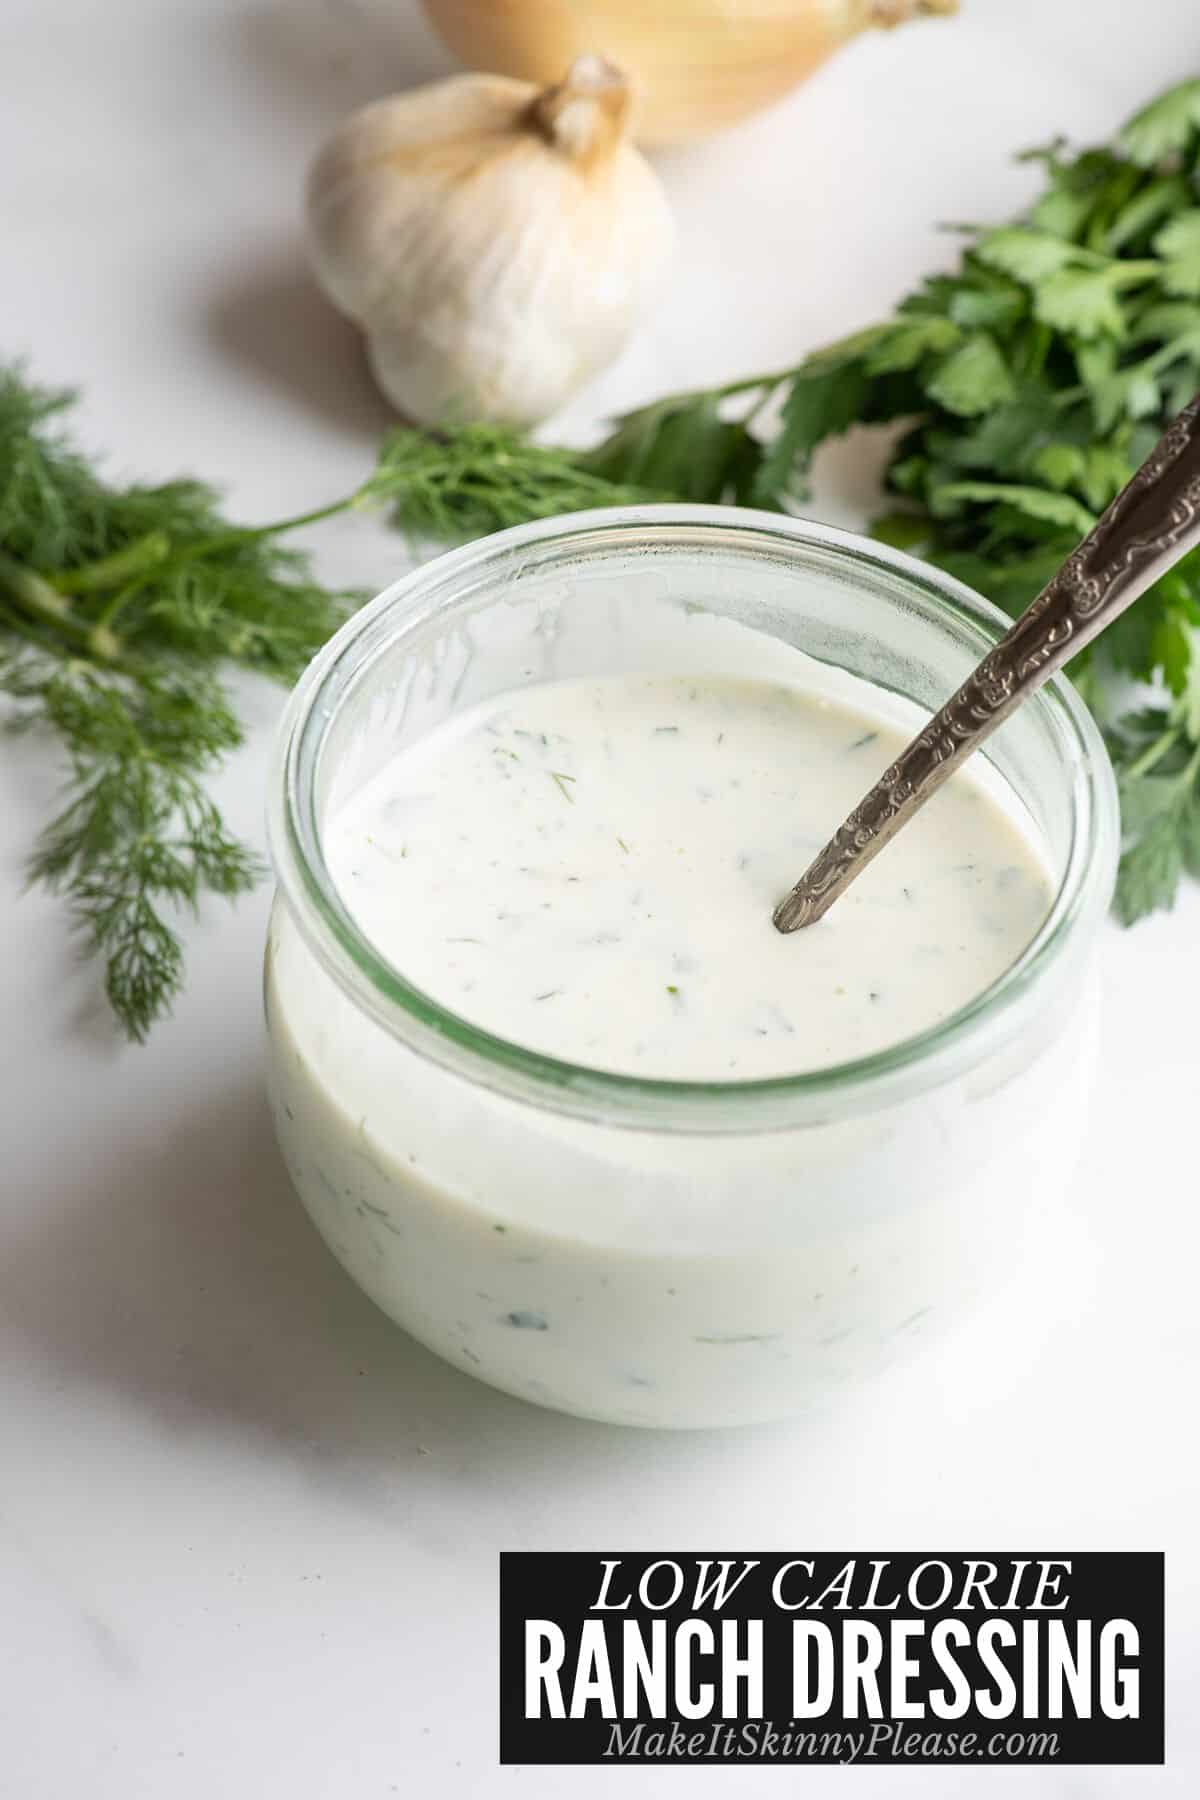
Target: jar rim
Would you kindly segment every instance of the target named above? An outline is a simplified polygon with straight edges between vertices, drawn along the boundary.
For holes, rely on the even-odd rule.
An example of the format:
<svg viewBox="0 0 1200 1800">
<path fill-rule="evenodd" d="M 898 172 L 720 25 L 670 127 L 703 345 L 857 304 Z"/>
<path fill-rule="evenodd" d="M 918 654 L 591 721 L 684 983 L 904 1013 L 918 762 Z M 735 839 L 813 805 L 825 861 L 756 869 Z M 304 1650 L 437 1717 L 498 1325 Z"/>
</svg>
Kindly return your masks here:
<svg viewBox="0 0 1200 1800">
<path fill-rule="evenodd" d="M 1000 609 L 945 573 L 881 542 L 795 516 L 729 507 L 680 504 L 576 512 L 511 528 L 448 551 L 398 579 L 352 616 L 314 658 L 292 693 L 277 734 L 269 789 L 268 831 L 277 884 L 312 952 L 351 1001 L 410 1049 L 473 1083 L 544 1109 L 633 1129 L 736 1132 L 790 1128 L 825 1119 L 834 1100 L 839 1111 L 873 1109 L 943 1079 L 950 1069 L 979 1061 L 1012 1024 L 1021 1002 L 1108 904 L 1120 842 L 1115 781 L 1098 727 L 1068 680 L 1056 675 L 1026 702 L 1051 724 L 1070 786 L 1071 832 L 1065 867 L 1047 917 L 1021 953 L 993 982 L 942 1021 L 869 1055 L 796 1074 L 738 1081 L 682 1081 L 623 1074 L 549 1056 L 475 1025 L 433 999 L 387 962 L 357 925 L 324 864 L 316 805 L 316 777 L 323 745 L 346 686 L 393 643 L 397 631 L 437 615 L 436 592 L 507 561 L 515 550 L 557 544 L 585 551 L 688 531 L 691 543 L 732 539 L 793 562 L 814 551 L 896 581 L 897 589 L 934 603 L 941 619 L 994 644 L 1012 623 Z"/>
</svg>

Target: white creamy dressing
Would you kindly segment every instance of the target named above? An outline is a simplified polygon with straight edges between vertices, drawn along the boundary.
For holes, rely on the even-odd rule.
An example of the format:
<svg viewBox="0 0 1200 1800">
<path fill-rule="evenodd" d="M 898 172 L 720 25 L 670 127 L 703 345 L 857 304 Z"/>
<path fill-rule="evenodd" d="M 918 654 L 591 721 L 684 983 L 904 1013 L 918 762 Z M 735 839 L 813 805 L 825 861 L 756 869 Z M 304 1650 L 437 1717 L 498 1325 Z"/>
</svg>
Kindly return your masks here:
<svg viewBox="0 0 1200 1800">
<path fill-rule="evenodd" d="M 1042 1236 L 1041 1209 L 1061 1185 L 1082 1121 L 1092 1025 L 1077 996 L 1029 1009 L 1020 1027 L 934 1081 L 868 1107 L 802 1108 L 778 1129 L 703 1132 L 579 1116 L 492 1091 L 383 1030 L 316 959 L 285 902 L 271 923 L 266 980 L 271 1095 L 279 1138 L 295 1188 L 335 1254 L 388 1314 L 457 1367 L 540 1404 L 626 1424 L 703 1425 L 776 1417 L 904 1355 L 977 1301 Z M 403 747 L 332 813 L 324 847 L 340 890 L 367 937 L 414 986 L 492 1033 L 565 1059 L 636 1074 L 742 1082 L 856 1058 L 928 1027 L 985 988 L 1021 952 L 1047 911 L 1051 890 L 1037 835 L 994 770 L 961 771 L 815 928 L 784 938 L 771 925 L 772 906 L 897 750 L 905 731 L 807 689 L 749 676 L 663 678 L 646 675 L 564 681 L 503 694 Z"/>
<path fill-rule="evenodd" d="M 784 937 L 771 924 L 771 909 L 906 740 L 892 727 L 801 688 L 754 679 L 625 677 L 556 681 L 499 697 L 447 723 L 388 763 L 330 822 L 325 850 L 334 879 L 359 927 L 393 967 L 445 1008 L 501 1037 L 569 1061 L 646 1077 L 735 1081 L 797 1073 L 863 1056 L 927 1029 L 979 994 L 1015 960 L 1046 916 L 1052 893 L 1041 852 L 974 775 L 960 770 L 815 927 Z"/>
</svg>

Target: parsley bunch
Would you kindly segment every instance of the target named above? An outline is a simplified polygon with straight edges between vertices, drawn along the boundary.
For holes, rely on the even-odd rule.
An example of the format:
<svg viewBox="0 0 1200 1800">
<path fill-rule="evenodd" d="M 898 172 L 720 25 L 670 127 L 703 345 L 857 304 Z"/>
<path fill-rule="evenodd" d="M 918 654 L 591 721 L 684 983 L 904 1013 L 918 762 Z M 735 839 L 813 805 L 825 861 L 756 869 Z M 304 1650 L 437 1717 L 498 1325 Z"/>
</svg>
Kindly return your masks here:
<svg viewBox="0 0 1200 1800">
<path fill-rule="evenodd" d="M 819 352 L 793 368 L 659 399 L 621 418 L 608 438 L 576 459 L 581 472 L 680 499 L 791 509 L 804 500 L 810 460 L 821 442 L 854 426 L 904 422 L 884 477 L 894 507 L 872 525 L 874 534 L 935 563 L 1016 614 L 1029 602 L 1151 449 L 1166 422 L 1200 389 L 1200 80 L 1188 80 L 1142 109 L 1109 146 L 1071 154 L 1061 141 L 1027 155 L 1045 175 L 1041 194 L 1023 217 L 1000 228 L 968 227 L 956 271 L 932 276 L 887 319 Z M 1184 870 L 1200 873 L 1200 558 L 1193 552 L 1072 665 L 1071 674 L 1104 726 L 1121 785 L 1125 840 L 1115 905 L 1126 922 L 1172 903 Z M 773 438 L 757 428 L 765 412 L 779 415 Z M 1125 711 L 1139 683 L 1149 688 L 1137 710 Z M 502 522 L 473 512 L 469 529 Z"/>
</svg>

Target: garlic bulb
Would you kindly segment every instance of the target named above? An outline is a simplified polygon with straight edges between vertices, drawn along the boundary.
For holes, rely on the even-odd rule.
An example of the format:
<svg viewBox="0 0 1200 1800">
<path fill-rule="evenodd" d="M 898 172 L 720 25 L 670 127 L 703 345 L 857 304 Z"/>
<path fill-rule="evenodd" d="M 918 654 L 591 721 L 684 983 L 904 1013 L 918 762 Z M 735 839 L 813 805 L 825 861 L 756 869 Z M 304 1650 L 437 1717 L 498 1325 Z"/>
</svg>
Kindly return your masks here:
<svg viewBox="0 0 1200 1800">
<path fill-rule="evenodd" d="M 891 27 L 920 14 L 948 14 L 957 10 L 958 0 L 423 0 L 427 12 L 446 44 L 468 64 L 542 82 L 576 55 L 593 51 L 615 58 L 638 86 L 639 106 L 636 136 L 643 142 L 657 144 L 680 142 L 720 130 L 781 98 L 851 37 L 869 27 Z"/>
<path fill-rule="evenodd" d="M 308 230 L 317 277 L 335 304 L 364 327 L 373 372 L 389 397 L 410 419 L 434 425 L 475 418 L 527 425 L 547 416 L 619 352 L 663 268 L 674 235 L 666 198 L 649 164 L 625 141 L 631 94 L 622 74 L 596 57 L 576 60 L 563 80 L 545 90 L 502 76 L 462 75 L 371 104 L 348 119 L 318 154 L 308 182 Z"/>
</svg>

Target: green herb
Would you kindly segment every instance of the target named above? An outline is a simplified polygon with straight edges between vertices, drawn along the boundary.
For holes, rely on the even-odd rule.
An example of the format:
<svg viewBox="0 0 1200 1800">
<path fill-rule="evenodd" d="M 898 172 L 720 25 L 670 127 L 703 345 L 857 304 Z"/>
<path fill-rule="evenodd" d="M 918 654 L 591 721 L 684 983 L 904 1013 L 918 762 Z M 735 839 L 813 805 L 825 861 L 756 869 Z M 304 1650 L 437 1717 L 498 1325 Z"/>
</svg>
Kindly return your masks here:
<svg viewBox="0 0 1200 1800">
<path fill-rule="evenodd" d="M 172 916 L 207 891 L 233 897 L 258 876 L 257 857 L 228 833 L 202 779 L 242 735 L 215 671 L 226 659 L 290 682 L 348 609 L 349 599 L 316 586 L 303 562 L 262 533 L 232 531 L 205 485 L 184 479 L 157 486 L 109 487 L 61 434 L 57 422 L 70 397 L 37 389 L 15 370 L 0 375 L 0 689 L 13 698 L 19 727 L 48 726 L 60 736 L 69 767 L 66 803 L 41 836 L 31 864 L 32 878 L 64 893 L 86 941 L 106 959 L 108 999 L 130 1035 L 140 1039 L 182 983 L 182 953 Z"/>
<path fill-rule="evenodd" d="M 1116 895 L 1117 913 L 1126 923 L 1172 903 L 1183 872 L 1200 876 L 1200 734 L 1178 708 L 1171 708 L 1166 726 L 1161 709 L 1151 708 L 1124 716 L 1109 732 L 1110 750 L 1119 771 L 1123 822 L 1127 846 L 1122 859 Z"/>
<path fill-rule="evenodd" d="M 640 485 L 625 480 L 613 481 L 602 472 L 582 465 L 574 452 L 534 445 L 510 430 L 485 424 L 471 424 L 449 434 L 432 437 L 415 430 L 396 430 L 386 441 L 375 487 L 392 508 L 393 522 L 417 536 L 444 540 L 474 537 L 530 520 L 596 507 L 632 504 L 648 499 Z"/>
<path fill-rule="evenodd" d="M 805 499 L 812 454 L 825 440 L 854 426 L 906 422 L 885 472 L 894 507 L 871 527 L 878 537 L 938 565 L 1014 613 L 1024 608 L 1148 452 L 1165 424 L 1200 388 L 1200 79 L 1180 84 L 1136 114 L 1112 145 L 1071 154 L 1060 142 L 1028 154 L 1043 176 L 1041 192 L 1020 219 L 998 228 L 968 226 L 956 269 L 930 278 L 887 318 L 783 370 L 662 398 L 622 417 L 601 445 L 572 459 L 578 475 L 684 500 L 744 503 L 786 511 Z M 1173 902 L 1182 872 L 1200 873 L 1200 639 L 1200 553 L 1192 553 L 1071 666 L 1071 674 L 1105 728 L 1121 784 L 1125 840 L 1117 908 L 1126 921 Z M 571 454 L 526 448 L 525 456 L 550 457 L 544 491 L 534 462 L 524 465 L 532 502 L 522 518 L 550 512 Z M 441 524 L 454 531 L 513 521 L 464 497 L 443 499 Z M 1150 684 L 1146 707 L 1125 717 L 1132 683 Z M 503 439 L 504 456 L 520 456 L 519 439 Z M 768 414 L 778 419 L 773 437 L 758 428 Z"/>
<path fill-rule="evenodd" d="M 574 804 L 574 797 L 566 784 L 575 784 L 576 777 L 557 771 L 549 771 L 550 778 L 558 788 L 560 792 L 567 801 Z"/>
<path fill-rule="evenodd" d="M 629 500 L 629 491 L 574 469 L 568 456 L 519 444 L 507 448 L 489 428 L 474 427 L 447 444 L 401 430 L 385 441 L 376 468 L 355 493 L 310 513 L 261 527 L 237 529 L 223 516 L 212 488 L 192 479 L 120 486 L 107 483 L 61 429 L 72 395 L 41 389 L 15 367 L 0 371 L 0 691 L 10 696 L 17 727 L 49 727 L 60 739 L 67 765 L 66 803 L 44 831 L 31 861 L 31 878 L 63 893 L 86 944 L 105 960 L 108 999 L 128 1035 L 140 1040 L 177 995 L 184 974 L 177 918 L 210 892 L 232 898 L 254 884 L 260 859 L 229 833 L 204 780 L 243 734 L 221 681 L 221 666 L 234 663 L 290 684 L 360 597 L 319 586 L 305 557 L 279 542 L 284 533 L 355 507 L 390 507 L 397 523 L 429 535 L 444 531 L 450 516 L 487 528 L 539 511 Z"/>
</svg>

